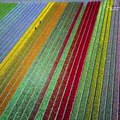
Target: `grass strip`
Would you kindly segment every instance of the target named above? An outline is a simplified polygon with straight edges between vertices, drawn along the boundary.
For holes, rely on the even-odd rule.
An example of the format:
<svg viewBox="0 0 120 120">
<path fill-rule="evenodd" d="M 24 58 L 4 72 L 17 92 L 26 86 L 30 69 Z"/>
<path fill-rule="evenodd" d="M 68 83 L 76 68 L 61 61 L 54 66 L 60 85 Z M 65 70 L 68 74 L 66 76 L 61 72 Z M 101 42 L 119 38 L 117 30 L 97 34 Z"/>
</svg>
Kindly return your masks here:
<svg viewBox="0 0 120 120">
<path fill-rule="evenodd" d="M 0 8 L 1 12 L 0 16 L 0 20 L 4 18 L 4 16 L 6 16 L 16 5 L 16 3 L 0 3 Z"/>
<path fill-rule="evenodd" d="M 16 5 L 16 7 L 9 12 L 9 14 L 8 14 L 4 17 L 4 19 L 2 19 L 0 24 L 1 25 L 1 28 L 0 28 L 0 38 L 2 36 L 2 33 L 7 30 L 6 29 L 16 21 L 17 17 L 19 18 L 19 17 L 22 17 L 20 16 L 22 12 L 22 14 L 25 8 L 25 4 L 20 4 L 20 3 Z M 1 39 L 0 40 L 1 41 Z M 23 11 L 22 10 L 23 10 Z M 19 17 L 18 16 L 19 16 Z"/>
</svg>

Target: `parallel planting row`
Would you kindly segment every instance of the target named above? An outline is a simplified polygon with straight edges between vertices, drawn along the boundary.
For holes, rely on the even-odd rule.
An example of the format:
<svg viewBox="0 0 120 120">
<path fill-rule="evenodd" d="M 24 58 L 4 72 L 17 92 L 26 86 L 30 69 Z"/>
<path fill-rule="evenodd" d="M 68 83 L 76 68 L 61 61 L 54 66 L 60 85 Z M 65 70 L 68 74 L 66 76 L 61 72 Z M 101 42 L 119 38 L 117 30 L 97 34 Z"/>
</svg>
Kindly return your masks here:
<svg viewBox="0 0 120 120">
<path fill-rule="evenodd" d="M 32 3 L 19 3 L 13 4 L 0 3 L 0 7 L 2 11 L 1 19 L 0 43 L 0 115 L 0 120 L 34 120 L 32 119 L 40 120 L 113 120 L 119 120 L 120 106 L 120 54 L 119 50 L 120 46 L 120 8 L 119 10 L 120 1 L 118 0 L 105 1 L 92 1 L 87 3 L 81 2 L 72 2 L 64 3 L 66 2 Z"/>
</svg>

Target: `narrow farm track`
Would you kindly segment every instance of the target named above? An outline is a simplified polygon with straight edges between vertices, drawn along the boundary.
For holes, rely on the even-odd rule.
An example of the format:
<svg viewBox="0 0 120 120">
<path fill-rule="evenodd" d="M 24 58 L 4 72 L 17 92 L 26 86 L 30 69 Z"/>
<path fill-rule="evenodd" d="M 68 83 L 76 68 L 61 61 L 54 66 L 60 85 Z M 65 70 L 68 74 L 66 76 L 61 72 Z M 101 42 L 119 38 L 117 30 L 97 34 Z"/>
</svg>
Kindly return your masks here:
<svg viewBox="0 0 120 120">
<path fill-rule="evenodd" d="M 0 2 L 0 120 L 67 120 L 119 120 L 120 106 L 120 65 L 119 43 L 120 35 L 119 36 L 120 30 L 119 23 L 120 17 L 120 0 L 93 0 L 88 2 L 84 0 L 72 2 L 69 1 L 65 2 L 16 2 L 8 3 Z"/>
</svg>

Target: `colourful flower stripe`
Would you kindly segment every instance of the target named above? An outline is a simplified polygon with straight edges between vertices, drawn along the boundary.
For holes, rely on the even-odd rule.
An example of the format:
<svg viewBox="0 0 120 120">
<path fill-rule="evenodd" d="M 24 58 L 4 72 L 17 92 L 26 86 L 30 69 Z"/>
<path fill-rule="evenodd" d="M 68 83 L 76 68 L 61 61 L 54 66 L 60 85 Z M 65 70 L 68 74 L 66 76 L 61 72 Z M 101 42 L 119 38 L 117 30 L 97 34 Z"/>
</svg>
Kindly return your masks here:
<svg viewBox="0 0 120 120">
<path fill-rule="evenodd" d="M 54 13 L 55 15 L 52 17 L 54 20 L 55 21 L 54 24 L 49 24 L 52 23 L 52 19 L 51 19 L 51 23 L 50 20 L 45 27 L 44 26 L 44 24 L 43 27 L 45 28 L 42 29 L 44 29 L 36 42 L 32 48 L 29 52 L 29 53 L 26 57 L 24 61 L 22 63 L 17 71 L 12 78 L 9 83 L 4 90 L 0 97 L 0 99 L 2 106 L 4 106 L 5 107 L 9 101 L 16 89 L 20 82 L 23 78 L 30 66 L 32 62 L 35 58 L 36 56 L 39 52 L 42 46 L 45 42 L 47 38 L 47 37 L 50 33 L 51 29 L 53 29 L 53 27 L 55 24 L 63 10 L 65 6 L 64 5 L 60 6 L 61 8 L 61 10 L 57 9 L 60 11 L 55 12 L 56 10 L 55 8 L 59 8 L 59 5 L 58 4 L 54 5 L 57 6 L 53 9 L 51 9 L 53 10 L 48 12 L 51 12 L 52 16 Z M 50 19 L 48 17 L 46 22 Z M 44 30 L 48 28 L 48 31 Z M 39 28 L 36 29 L 39 30 Z M 4 103 L 1 102 L 4 101 Z M 41 25 L 40 28 L 42 27 Z M 38 33 L 37 30 L 36 32 Z M 55 14 L 57 13 L 57 15 Z M 51 18 L 51 16 L 49 17 Z M 42 42 L 41 40 L 42 38 Z M 53 11 L 53 14 L 52 13 Z M 35 54 L 32 54 L 33 53 Z"/>
<path fill-rule="evenodd" d="M 53 84 L 55 84 L 56 81 L 53 80 L 53 78 L 50 83 L 50 85 L 49 85 L 50 87 L 48 89 L 51 89 L 52 90 L 53 89 L 52 86 Z M 47 93 L 46 94 L 49 94 L 44 97 L 47 100 L 48 103 L 50 97 L 50 94 L 48 93 L 48 90 L 47 90 Z M 44 109 L 44 106 L 43 105 L 44 105 L 44 99 L 41 105 L 41 107 L 39 109 L 43 108 Z M 42 117 L 43 113 L 41 114 L 41 112 L 39 113 L 39 115 L 38 115 L 38 119 L 39 117 Z M 77 6 L 76 7 L 74 6 L 74 9 L 77 9 L 79 7 Z M 72 19 L 74 18 L 74 15 Z M 62 63 L 65 61 L 62 61 Z M 53 83 L 52 85 L 51 83 Z M 46 102 L 45 104 L 47 104 Z M 66 34 L 66 35 L 68 35 Z M 78 4 L 79 5 L 79 4 Z M 67 21 L 66 21 L 67 22 Z M 67 33 L 67 32 L 66 32 Z M 62 65 L 62 64 L 61 64 Z M 60 69 L 60 68 L 59 68 Z M 50 92 L 51 92 L 51 91 Z"/>
<path fill-rule="evenodd" d="M 75 24 L 81 10 L 83 4 L 81 4 L 77 12 L 71 25 L 67 35 L 66 36 L 65 41 L 64 39 L 63 45 L 60 50 L 56 59 L 52 67 L 51 71 L 48 76 L 47 81 L 45 85 L 43 90 L 42 91 L 36 104 L 33 112 L 35 114 L 31 114 L 32 120 L 33 118 L 36 114 L 38 110 L 43 98 L 48 87 L 51 79 L 58 64 L 60 60 L 61 56 L 68 41 L 70 37 L 70 35 L 73 29 L 74 25 Z"/>
<path fill-rule="evenodd" d="M 74 55 L 73 53 L 77 47 L 75 46 L 79 45 L 76 43 L 78 43 L 77 36 L 82 30 L 82 28 L 80 28 L 85 26 L 85 22 L 83 22 L 86 17 L 87 20 L 87 15 L 85 13 L 87 12 L 85 12 L 83 16 L 81 22 L 82 20 L 81 27 L 80 25 L 78 29 L 74 40 L 75 42 L 74 41 L 70 49 L 70 50 L 66 59 L 66 61 L 64 65 L 65 67 L 66 65 L 65 69 L 62 70 L 60 78 L 65 77 L 64 73 L 65 74 L 69 74 L 68 69 L 69 69 L 68 66 L 69 65 L 71 64 L 69 63 L 73 61 L 71 59 L 75 58 L 71 56 Z M 58 94 L 57 97 L 60 97 L 63 92 L 63 90 L 65 86 L 66 83 L 67 85 L 67 80 L 66 82 L 64 78 L 63 78 L 60 88 L 60 89 L 57 94 Z M 52 109 L 56 109 L 55 110 L 59 108 L 55 106 L 60 104 L 58 104 L 60 101 L 60 99 L 57 99 L 56 101 L 55 99 L 56 105 L 54 103 L 54 108 Z M 68 59 L 69 61 L 68 65 L 66 64 L 67 62 Z M 86 10 L 85 11 L 87 11 L 87 7 Z"/>
<path fill-rule="evenodd" d="M 102 83 L 104 72 L 104 68 L 106 56 L 106 52 L 109 33 L 109 27 L 106 27 L 106 25 L 107 25 L 111 26 L 108 24 L 110 24 L 109 20 L 111 19 L 111 14 L 109 14 L 108 9 L 106 9 L 106 12 L 104 22 L 103 31 L 101 35 L 101 36 L 97 53 L 95 65 L 91 84 L 88 98 L 87 103 L 85 115 L 84 114 L 85 119 L 89 119 L 94 118 L 92 119 L 97 119 L 99 109 L 99 105 L 101 93 Z M 111 2 L 108 2 L 109 4 L 107 4 L 107 8 L 108 8 L 110 4 L 111 6 L 113 5 L 109 3 Z M 93 113 L 92 113 L 92 109 L 96 111 L 93 111 Z M 105 34 L 106 32 L 106 36 Z"/>
<path fill-rule="evenodd" d="M 117 11 L 113 11 L 112 15 L 111 28 L 109 40 L 107 53 L 107 57 L 105 69 L 104 82 L 103 80 L 104 84 L 103 82 L 102 97 L 100 107 L 100 112 L 99 119 L 103 118 L 106 119 L 111 119 L 112 117 L 112 110 L 113 104 L 112 106 L 113 102 L 112 104 L 113 98 L 114 83 L 115 79 L 114 81 L 115 77 L 114 78 L 115 74 L 115 69 L 116 51 L 117 35 L 118 27 L 117 29 L 118 24 L 118 18 Z M 116 117 L 114 116 L 117 120 L 117 115 Z M 115 27 L 116 29 L 114 29 Z"/>
<path fill-rule="evenodd" d="M 104 75 L 105 67 L 104 67 L 106 63 L 106 57 L 108 44 L 110 32 L 110 28 L 111 20 L 112 11 L 108 11 L 108 19 L 106 25 L 106 30 L 104 34 L 105 35 L 103 39 L 105 39 L 102 41 L 104 41 L 102 50 L 100 63 L 99 68 L 99 72 L 97 80 L 96 88 L 96 92 L 95 93 L 93 106 L 92 110 L 93 108 L 92 112 L 93 110 L 91 118 L 97 120 L 98 118 L 99 109 L 101 94 L 103 83 L 103 79 Z M 109 7 L 112 7 L 113 3 L 113 1 L 111 0 L 111 2 L 109 2 Z"/>
<path fill-rule="evenodd" d="M 98 15 L 97 20 L 93 34 L 91 40 L 90 44 L 86 58 L 85 64 L 82 72 L 81 79 L 79 85 L 78 90 L 74 104 L 71 116 L 71 120 L 72 118 L 73 120 L 78 118 L 81 112 L 78 111 L 83 110 L 83 106 L 82 105 L 82 109 L 79 110 L 82 97 L 83 93 L 85 88 L 89 88 L 87 87 L 89 86 L 85 87 L 85 83 L 87 79 L 86 78 L 90 68 L 91 71 L 90 65 L 91 59 L 95 58 L 91 55 L 94 54 L 95 57 L 95 51 L 96 51 L 95 49 L 98 43 L 97 35 L 99 30 L 100 30 L 100 26 L 101 26 L 100 22 L 102 22 L 102 16 L 103 16 L 101 12 L 102 12 L 103 7 L 103 3 L 101 3 L 100 9 Z M 88 92 L 84 93 L 84 94 L 88 94 L 86 93 Z M 80 118 L 82 119 L 81 115 Z M 87 100 L 87 97 L 86 98 Z"/>
<path fill-rule="evenodd" d="M 52 95 L 53 97 L 51 98 L 50 107 L 48 108 L 48 110 L 53 109 L 51 108 L 52 107 L 51 105 L 54 105 L 55 104 L 55 102 L 58 103 L 55 101 L 57 98 L 58 97 L 58 93 L 59 93 L 60 89 L 63 90 L 61 89 L 62 86 L 61 86 L 64 79 L 61 81 L 61 79 L 64 76 L 65 71 L 68 65 L 67 64 L 68 64 L 71 56 L 71 54 L 75 44 L 75 41 L 73 43 L 69 51 L 67 58 L 66 59 L 65 63 L 64 64 L 62 71 L 61 71 L 59 79 L 57 80 L 57 84 L 56 84 L 55 90 L 54 90 L 53 95 Z M 55 106 L 54 108 L 56 111 L 59 108 Z M 46 114 L 46 117 L 48 117 L 49 119 L 48 114 Z M 58 102 L 60 99 L 58 99 Z M 55 97 L 55 96 L 57 96 Z M 60 85 L 61 84 L 61 85 Z M 64 85 L 64 84 L 63 84 Z M 64 87 L 63 88 L 64 88 Z M 58 91 L 59 90 L 59 91 Z M 54 104 L 53 103 L 54 103 Z"/>
<path fill-rule="evenodd" d="M 0 120 L 32 120 L 34 119 L 39 120 L 90 120 L 90 119 L 97 120 L 119 120 L 120 116 L 120 91 L 120 56 L 119 52 L 120 26 L 120 13 L 119 15 L 120 7 L 120 0 L 93 1 L 89 2 L 52 2 L 46 3 L 48 2 L 12 3 L 0 3 L 0 12 L 1 10 L 0 19 L 0 71 Z"/>
<path fill-rule="evenodd" d="M 44 69 L 49 70 L 48 66 L 50 65 L 46 66 L 46 68 Z M 55 54 L 57 51 L 57 50 L 53 53 L 54 56 Z M 67 27 L 67 24 L 65 24 L 66 26 L 63 28 L 66 29 L 64 28 Z M 58 49 L 59 51 L 59 47 L 58 45 Z M 41 81 L 43 79 L 42 77 Z M 59 40 L 59 39 L 55 39 L 58 40 Z M 70 17 L 72 17 L 71 15 Z M 62 40 L 60 40 L 60 41 L 61 41 Z M 57 42 L 57 44 L 58 44 L 58 43 Z M 51 59 L 52 61 L 52 58 Z M 50 62 L 50 61 L 49 60 L 49 62 Z M 51 63 L 52 65 L 52 62 Z M 43 77 L 44 77 L 44 76 L 43 75 Z M 44 84 L 45 84 L 45 83 L 44 82 Z"/>
<path fill-rule="evenodd" d="M 3 91 L 10 79 L 12 77 L 16 70 L 19 66 L 22 61 L 25 57 L 28 52 L 28 51 L 23 55 L 22 56 L 23 52 L 24 51 L 27 49 L 26 45 L 27 47 L 29 43 L 30 44 L 31 41 L 33 43 L 29 46 L 31 46 L 31 48 L 36 40 L 36 39 L 33 39 L 32 36 L 29 36 L 35 33 L 36 32 L 35 30 L 35 26 L 36 28 L 39 24 L 38 25 L 39 21 L 41 21 L 44 17 L 45 15 L 49 10 L 53 4 L 51 4 L 47 6 L 46 9 L 43 10 L 43 11 L 33 23 L 28 30 L 22 37 L 16 45 L 4 60 L 7 62 L 5 64 L 4 61 L 0 64 L 2 67 L 0 70 L 1 71 L 0 74 L 0 93 L 4 92 Z M 5 79 L 7 75 L 8 76 L 9 75 L 8 79 Z M 10 72 L 8 71 L 13 70 Z M 8 57 L 11 56 L 10 58 Z M 8 61 L 5 60 L 7 59 Z M 37 38 L 37 36 L 35 37 Z M 21 55 L 21 59 L 20 57 Z M 14 70 L 13 68 L 14 66 Z"/>
<path fill-rule="evenodd" d="M 6 29 L 8 30 L 5 30 L 4 34 L 3 32 L 0 38 L 1 39 L 0 44 L 0 59 L 1 63 L 2 61 L 7 55 L 10 51 L 15 45 L 22 36 L 24 33 L 36 18 L 38 15 L 43 9 L 46 5 L 45 3 L 42 4 L 30 3 L 24 11 L 27 14 L 25 14 L 21 17 L 22 18 L 16 21 L 19 21 Z"/>
</svg>

